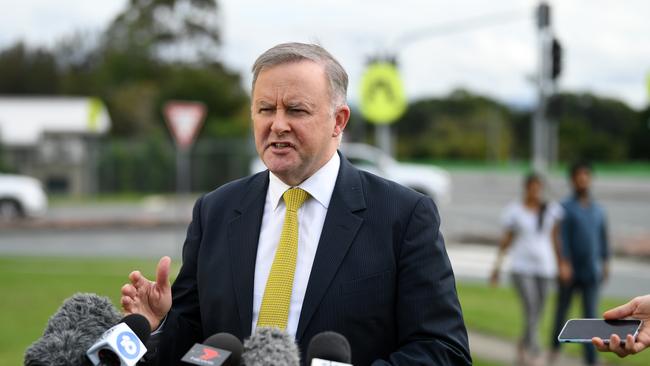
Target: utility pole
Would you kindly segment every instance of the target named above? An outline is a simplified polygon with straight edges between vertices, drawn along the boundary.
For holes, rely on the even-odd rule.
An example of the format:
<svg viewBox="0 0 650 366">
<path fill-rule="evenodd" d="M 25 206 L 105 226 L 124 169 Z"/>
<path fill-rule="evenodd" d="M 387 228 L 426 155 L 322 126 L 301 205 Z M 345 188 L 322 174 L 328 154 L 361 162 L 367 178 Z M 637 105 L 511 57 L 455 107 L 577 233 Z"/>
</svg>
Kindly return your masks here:
<svg viewBox="0 0 650 366">
<path fill-rule="evenodd" d="M 538 103 L 537 108 L 533 116 L 532 127 L 532 166 L 535 171 L 543 174 L 546 173 L 548 168 L 547 140 L 548 123 L 546 119 L 547 93 L 546 87 L 548 76 L 548 47 L 547 47 L 550 30 L 550 7 L 546 2 L 541 2 L 537 7 L 536 12 L 538 35 L 538 46 L 539 50 L 537 79 L 538 97 Z"/>
<path fill-rule="evenodd" d="M 539 51 L 537 83 L 538 93 L 538 105 L 533 117 L 531 133 L 532 133 L 532 165 L 534 170 L 542 174 L 547 173 L 549 166 L 556 161 L 558 144 L 557 131 L 557 123 L 549 121 L 548 114 L 549 99 L 555 92 L 556 86 L 555 82 L 561 71 L 561 57 L 562 49 L 559 41 L 555 38 L 551 23 L 551 7 L 543 0 L 536 8 L 536 15 L 538 34 L 538 47 Z"/>
</svg>

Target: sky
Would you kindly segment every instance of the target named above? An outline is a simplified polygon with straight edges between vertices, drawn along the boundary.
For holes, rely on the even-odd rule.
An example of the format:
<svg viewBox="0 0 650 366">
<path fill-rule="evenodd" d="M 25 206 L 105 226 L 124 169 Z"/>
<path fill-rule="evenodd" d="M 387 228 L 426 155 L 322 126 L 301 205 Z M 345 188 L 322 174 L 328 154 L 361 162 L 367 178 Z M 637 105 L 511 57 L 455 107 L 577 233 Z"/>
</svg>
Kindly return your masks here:
<svg viewBox="0 0 650 366">
<path fill-rule="evenodd" d="M 242 74 L 246 89 L 250 81 L 250 66 L 260 53 L 277 43 L 289 41 L 318 42 L 338 58 L 350 75 L 349 98 L 353 104 L 358 100 L 359 84 L 368 58 L 381 54 L 396 55 L 407 95 L 412 100 L 429 97 L 440 97 L 457 88 L 464 88 L 516 105 L 533 105 L 537 99 L 533 81 L 538 60 L 538 39 L 533 16 L 537 0 L 453 0 L 309 0 L 219 0 L 223 44 L 220 57 L 228 67 Z M 564 48 L 564 65 L 558 89 L 578 92 L 589 91 L 600 95 L 622 99 L 633 107 L 644 108 L 650 100 L 647 82 L 650 66 L 650 1 L 646 0 L 551 0 L 553 29 Z M 0 6 L 6 10 L 0 18 L 0 47 L 6 47 L 20 39 L 31 45 L 54 46 L 58 40 L 75 32 L 99 32 L 127 4 L 126 0 L 89 1 L 85 0 L 22 0 L 18 3 L 8 0 L 0 0 Z"/>
</svg>

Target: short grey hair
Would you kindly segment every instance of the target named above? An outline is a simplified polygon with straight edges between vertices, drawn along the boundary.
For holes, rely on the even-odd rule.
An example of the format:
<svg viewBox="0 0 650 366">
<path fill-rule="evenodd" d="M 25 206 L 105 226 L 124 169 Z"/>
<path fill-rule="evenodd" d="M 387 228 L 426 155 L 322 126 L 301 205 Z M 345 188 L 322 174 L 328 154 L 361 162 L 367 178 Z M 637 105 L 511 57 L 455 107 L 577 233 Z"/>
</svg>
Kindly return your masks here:
<svg viewBox="0 0 650 366">
<path fill-rule="evenodd" d="M 348 75 L 341 65 L 329 52 L 319 45 L 293 42 L 294 43 L 287 43 L 279 44 L 271 48 L 259 56 L 252 67 L 253 78 L 252 83 L 252 90 L 254 90 L 256 81 L 259 74 L 263 69 L 283 64 L 298 62 L 306 60 L 314 62 L 323 66 L 330 86 L 329 91 L 333 106 L 338 106 L 346 103 L 346 99 L 348 83 Z"/>
</svg>

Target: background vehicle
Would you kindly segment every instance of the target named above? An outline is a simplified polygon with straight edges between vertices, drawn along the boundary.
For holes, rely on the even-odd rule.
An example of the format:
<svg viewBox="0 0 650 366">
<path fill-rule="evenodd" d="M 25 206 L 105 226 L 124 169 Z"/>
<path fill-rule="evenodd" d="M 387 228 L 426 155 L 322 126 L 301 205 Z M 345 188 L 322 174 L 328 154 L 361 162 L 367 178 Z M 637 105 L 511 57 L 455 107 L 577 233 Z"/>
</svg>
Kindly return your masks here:
<svg viewBox="0 0 650 366">
<path fill-rule="evenodd" d="M 386 154 L 381 150 L 375 147 L 369 145 L 358 143 L 342 143 L 341 150 L 346 158 L 354 165 L 359 168 L 374 174 L 393 181 L 429 196 L 438 204 L 448 203 L 451 198 L 451 179 L 448 172 L 438 167 L 427 165 L 412 164 L 399 162 Z M 254 158 L 251 164 L 251 174 L 267 169 L 259 158 Z"/>
<path fill-rule="evenodd" d="M 0 221 L 4 221 L 29 217 L 38 217 L 44 215 L 47 208 L 47 197 L 40 182 L 36 179 L 26 176 L 6 174 L 0 173 Z"/>
</svg>

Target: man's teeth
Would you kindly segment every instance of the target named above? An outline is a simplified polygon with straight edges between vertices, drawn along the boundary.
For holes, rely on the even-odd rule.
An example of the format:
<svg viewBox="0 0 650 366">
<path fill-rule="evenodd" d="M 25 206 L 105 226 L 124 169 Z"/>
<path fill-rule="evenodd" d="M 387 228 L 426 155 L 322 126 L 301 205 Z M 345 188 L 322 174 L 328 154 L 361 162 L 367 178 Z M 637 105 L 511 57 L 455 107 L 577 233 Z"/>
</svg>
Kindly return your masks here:
<svg viewBox="0 0 650 366">
<path fill-rule="evenodd" d="M 291 145 L 287 143 L 276 143 L 273 145 L 277 148 L 281 148 L 288 147 Z"/>
</svg>

